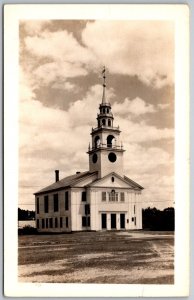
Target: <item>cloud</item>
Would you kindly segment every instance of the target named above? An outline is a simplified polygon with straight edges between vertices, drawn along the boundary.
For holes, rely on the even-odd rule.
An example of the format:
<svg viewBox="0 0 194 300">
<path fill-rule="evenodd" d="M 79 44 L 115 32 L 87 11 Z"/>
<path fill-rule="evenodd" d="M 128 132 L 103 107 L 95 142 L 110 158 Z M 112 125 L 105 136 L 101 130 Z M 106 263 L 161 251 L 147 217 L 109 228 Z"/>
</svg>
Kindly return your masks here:
<svg viewBox="0 0 194 300">
<path fill-rule="evenodd" d="M 82 38 L 84 43 L 98 58 L 98 60 L 103 62 L 108 68 L 111 73 L 132 75 L 136 75 L 147 84 L 159 88 L 167 84 L 172 84 L 173 80 L 173 72 L 174 40 L 173 38 L 174 30 L 172 22 L 164 21 L 96 21 L 94 22 L 88 22 L 82 33 Z"/>
<path fill-rule="evenodd" d="M 127 97 L 124 101 L 125 102 L 119 103 L 115 102 L 113 105 L 113 109 L 117 114 L 122 116 L 126 115 L 130 113 L 138 116 L 139 115 L 145 114 L 148 113 L 153 113 L 156 111 L 153 106 L 154 105 L 148 104 L 143 100 L 140 98 L 136 97 L 135 99 L 131 100 L 130 101 Z"/>
<path fill-rule="evenodd" d="M 68 78 L 72 78 L 78 76 L 84 76 L 88 74 L 87 70 L 79 65 L 63 61 L 64 62 L 52 62 L 40 65 L 40 66 L 33 71 L 33 75 L 39 83 L 39 85 L 48 85 L 51 83 L 56 81 L 57 83 L 62 82 Z"/>
<path fill-rule="evenodd" d="M 39 33 L 50 24 L 51 24 L 51 21 L 49 20 L 31 20 L 23 21 L 22 19 L 21 23 L 24 27 L 27 34 L 30 35 L 35 35 Z"/>
<path fill-rule="evenodd" d="M 124 132 L 123 134 L 125 142 L 138 143 L 155 141 L 159 141 L 163 139 L 170 139 L 174 138 L 174 130 L 171 128 L 158 128 L 155 126 L 149 125 L 144 121 L 137 122 L 133 122 L 130 118 L 130 116 L 127 116 L 124 118 L 116 113 L 115 112 L 115 116 L 116 122 L 120 127 L 122 131 L 126 130 L 127 134 L 124 135 Z"/>
<path fill-rule="evenodd" d="M 39 34 L 39 36 L 27 37 L 25 39 L 25 43 L 26 49 L 34 55 L 41 57 L 45 57 L 53 59 L 55 61 L 74 63 L 86 64 L 90 62 L 96 60 L 92 52 L 86 48 L 80 45 L 76 39 L 74 38 L 73 34 L 64 30 L 62 31 L 58 31 L 52 32 L 48 31 L 44 31 Z"/>
<path fill-rule="evenodd" d="M 78 88 L 77 86 L 76 88 L 76 85 L 70 82 L 66 81 L 67 82 L 63 81 L 65 82 L 54 82 L 51 87 L 54 89 L 62 89 L 73 92 L 77 92 Z"/>
<path fill-rule="evenodd" d="M 37 70 L 34 70 L 34 74 L 40 77 L 43 84 L 62 78 L 81 76 L 87 75 L 91 71 L 98 72 L 102 65 L 106 65 L 110 73 L 117 74 L 123 74 L 132 76 L 136 76 L 146 84 L 156 88 L 161 88 L 166 85 L 173 84 L 174 78 L 174 68 L 173 64 L 174 51 L 173 26 L 172 22 L 164 21 L 100 21 L 88 22 L 82 32 L 82 41 L 85 46 L 81 45 L 71 32 L 66 30 L 50 31 L 45 22 L 29 22 L 25 22 L 25 27 L 29 33 L 33 31 L 37 35 L 28 36 L 24 39 L 25 51 L 27 50 L 33 57 L 36 57 L 39 63 Z"/>
</svg>

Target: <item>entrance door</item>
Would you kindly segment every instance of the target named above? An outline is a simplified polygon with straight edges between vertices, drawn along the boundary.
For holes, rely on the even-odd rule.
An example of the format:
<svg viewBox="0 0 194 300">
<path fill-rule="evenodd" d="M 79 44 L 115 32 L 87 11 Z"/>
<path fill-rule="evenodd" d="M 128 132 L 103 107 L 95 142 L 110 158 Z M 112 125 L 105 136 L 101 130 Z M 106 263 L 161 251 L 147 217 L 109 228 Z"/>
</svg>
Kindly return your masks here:
<svg viewBox="0 0 194 300">
<path fill-rule="evenodd" d="M 101 221 L 102 229 L 106 229 L 107 227 L 107 215 L 105 214 L 101 214 Z"/>
<path fill-rule="evenodd" d="M 125 214 L 120 214 L 120 229 L 125 229 Z"/>
<path fill-rule="evenodd" d="M 116 214 L 111 214 L 111 229 L 116 229 Z"/>
</svg>

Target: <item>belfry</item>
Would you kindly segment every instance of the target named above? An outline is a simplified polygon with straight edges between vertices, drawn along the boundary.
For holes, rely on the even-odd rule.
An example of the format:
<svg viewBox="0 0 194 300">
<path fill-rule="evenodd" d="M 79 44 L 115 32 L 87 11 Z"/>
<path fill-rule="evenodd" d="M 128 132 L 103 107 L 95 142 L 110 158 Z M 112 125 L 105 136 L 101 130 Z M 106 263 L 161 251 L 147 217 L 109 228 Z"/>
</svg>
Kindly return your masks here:
<svg viewBox="0 0 194 300">
<path fill-rule="evenodd" d="M 55 182 L 35 193 L 36 219 L 36 225 L 39 232 L 63 232 L 80 231 L 84 230 L 88 231 L 111 230 L 119 230 L 142 229 L 142 221 L 141 194 L 143 187 L 127 177 L 124 173 L 124 161 L 123 157 L 124 151 L 122 141 L 120 141 L 120 131 L 119 126 L 115 127 L 113 114 L 111 105 L 106 98 L 106 70 L 104 66 L 102 73 L 103 75 L 103 85 L 102 100 L 99 106 L 99 112 L 97 115 L 97 126 L 91 130 L 91 143 L 88 148 L 89 162 L 89 170 L 84 172 L 78 172 L 62 179 L 59 178 L 59 171 L 55 170 L 56 177 Z"/>
</svg>

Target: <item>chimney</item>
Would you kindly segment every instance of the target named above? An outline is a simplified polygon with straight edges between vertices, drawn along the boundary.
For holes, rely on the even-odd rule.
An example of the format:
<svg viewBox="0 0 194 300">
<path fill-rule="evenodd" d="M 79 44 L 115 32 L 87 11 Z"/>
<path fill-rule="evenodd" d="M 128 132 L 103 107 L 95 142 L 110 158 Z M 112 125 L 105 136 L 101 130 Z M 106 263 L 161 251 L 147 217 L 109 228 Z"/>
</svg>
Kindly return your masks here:
<svg viewBox="0 0 194 300">
<path fill-rule="evenodd" d="M 59 181 L 59 170 L 55 170 L 55 180 L 56 182 Z"/>
</svg>

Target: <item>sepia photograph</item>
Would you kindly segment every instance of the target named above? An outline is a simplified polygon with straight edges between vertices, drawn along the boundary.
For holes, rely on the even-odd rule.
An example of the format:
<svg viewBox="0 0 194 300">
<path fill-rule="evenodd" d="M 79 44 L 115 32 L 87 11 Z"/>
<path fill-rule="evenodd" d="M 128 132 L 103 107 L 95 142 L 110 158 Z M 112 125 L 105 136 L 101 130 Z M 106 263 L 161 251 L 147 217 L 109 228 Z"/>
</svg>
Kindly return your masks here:
<svg viewBox="0 0 194 300">
<path fill-rule="evenodd" d="M 165 18 L 137 17 L 114 17 L 114 10 L 106 9 L 102 16 L 91 14 L 63 17 L 55 15 L 41 18 L 39 13 L 35 18 L 18 17 L 17 33 L 18 37 L 16 54 L 18 59 L 17 78 L 17 150 L 14 155 L 18 157 L 17 166 L 17 200 L 13 200 L 15 217 L 17 214 L 16 262 L 16 281 L 20 284 L 50 284 L 83 284 L 110 287 L 119 284 L 136 287 L 153 286 L 173 288 L 176 284 L 176 251 L 177 219 L 180 221 L 180 207 L 176 189 L 177 137 L 177 126 L 176 111 L 177 99 L 176 51 L 177 45 L 176 36 L 177 24 L 174 16 Z M 105 6 L 99 5 L 97 11 L 101 12 Z M 187 10 L 182 9 L 183 14 L 187 17 Z M 71 7 L 70 12 L 78 10 Z"/>
</svg>

